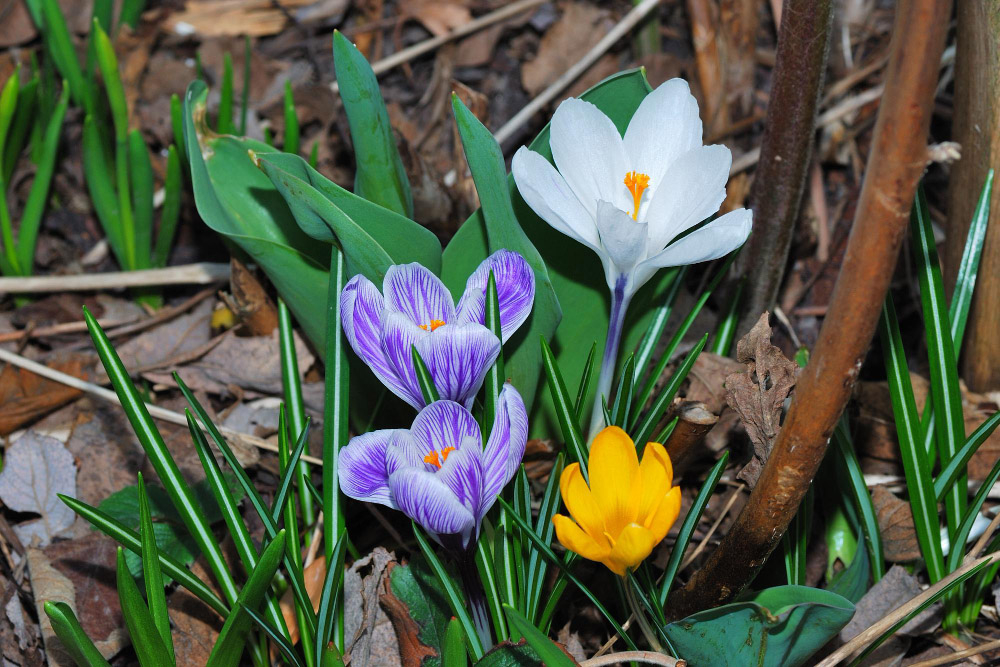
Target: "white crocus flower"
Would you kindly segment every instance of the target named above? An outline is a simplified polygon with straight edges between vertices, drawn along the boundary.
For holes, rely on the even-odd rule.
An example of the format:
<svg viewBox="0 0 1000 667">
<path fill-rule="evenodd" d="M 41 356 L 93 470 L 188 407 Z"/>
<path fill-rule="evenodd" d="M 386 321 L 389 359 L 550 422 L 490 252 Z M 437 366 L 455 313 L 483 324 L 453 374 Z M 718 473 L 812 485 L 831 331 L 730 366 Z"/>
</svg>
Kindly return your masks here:
<svg viewBox="0 0 1000 667">
<path fill-rule="evenodd" d="M 725 214 L 675 241 L 682 234 L 717 212 L 724 199 L 731 161 L 731 151 L 723 145 L 703 146 L 698 106 L 684 79 L 671 79 L 644 98 L 622 138 L 611 119 L 591 103 L 571 97 L 560 104 L 551 121 L 550 144 L 555 167 L 542 156 L 522 146 L 513 157 L 512 172 L 520 194 L 537 215 L 559 231 L 593 249 L 601 259 L 612 296 L 611 318 L 591 429 L 592 436 L 601 418 L 601 395 L 608 392 L 627 306 L 633 294 L 662 267 L 685 265 L 720 258 L 742 245 L 751 231 L 751 212 L 744 208 Z"/>
</svg>

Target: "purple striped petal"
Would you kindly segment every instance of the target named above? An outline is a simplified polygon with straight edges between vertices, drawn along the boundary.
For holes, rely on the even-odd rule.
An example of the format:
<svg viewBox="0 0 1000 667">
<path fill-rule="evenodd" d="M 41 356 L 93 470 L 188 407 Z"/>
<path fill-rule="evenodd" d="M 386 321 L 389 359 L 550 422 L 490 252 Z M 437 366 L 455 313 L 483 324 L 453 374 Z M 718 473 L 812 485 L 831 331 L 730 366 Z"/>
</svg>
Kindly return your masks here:
<svg viewBox="0 0 1000 667">
<path fill-rule="evenodd" d="M 471 323 L 463 325 L 446 325 L 416 342 L 417 349 L 428 369 L 441 398 L 458 402 L 466 407 L 470 407 L 487 373 L 499 354 L 501 343 L 488 329 L 481 325 Z"/>
<path fill-rule="evenodd" d="M 421 458 L 433 450 L 440 451 L 447 447 L 462 448 L 471 444 L 478 450 L 482 450 L 482 438 L 479 425 L 469 411 L 457 403 L 449 400 L 441 400 L 433 403 L 422 410 L 415 419 L 409 432 L 414 441 L 418 444 L 422 451 Z"/>
<path fill-rule="evenodd" d="M 385 429 L 371 432 L 352 438 L 339 454 L 338 474 L 340 487 L 344 494 L 353 499 L 381 504 L 395 508 L 388 485 L 388 477 L 386 461 L 387 453 L 391 447 L 390 442 L 400 431 L 396 429 Z"/>
<path fill-rule="evenodd" d="M 455 318 L 455 309 L 452 295 L 440 279 L 425 267 L 417 263 L 390 266 L 386 274 L 383 285 L 386 308 L 391 311 L 403 313 L 416 325 L 423 325 L 429 328 L 434 320 L 450 324 Z"/>
<path fill-rule="evenodd" d="M 424 462 L 424 458 L 429 452 L 426 446 L 417 441 L 408 430 L 398 429 L 389 442 L 385 458 L 386 473 L 389 477 L 399 469 L 410 467 L 420 469 L 425 469 L 430 472 L 435 472 L 436 468 Z"/>
<path fill-rule="evenodd" d="M 414 368 L 412 356 L 412 347 L 420 340 L 431 336 L 432 334 L 421 329 L 404 314 L 396 312 L 386 312 L 382 323 L 381 340 L 381 349 L 385 357 L 389 362 L 399 387 L 386 383 L 386 386 L 402 399 L 418 410 L 425 405 Z"/>
<path fill-rule="evenodd" d="M 450 452 L 440 470 L 436 475 L 438 480 L 447 485 L 457 498 L 475 517 L 477 526 L 481 518 L 478 513 L 483 500 L 483 467 L 481 459 L 481 452 L 476 445 Z"/>
<path fill-rule="evenodd" d="M 528 432 L 528 419 L 523 399 L 512 385 L 505 384 L 499 395 L 494 425 L 483 453 L 483 502 L 476 515 L 480 520 L 488 511 L 501 491 L 513 477 L 524 455 Z"/>
<path fill-rule="evenodd" d="M 384 354 L 381 343 L 381 336 L 384 302 L 383 298 L 374 284 L 362 275 L 355 275 L 341 291 L 340 300 L 341 316 L 343 329 L 348 341 L 355 353 L 393 393 L 406 400 L 407 387 L 401 382 L 395 369 Z"/>
<path fill-rule="evenodd" d="M 535 288 L 534 275 L 531 268 L 520 254 L 507 250 L 499 250 L 483 261 L 469 278 L 464 292 L 457 309 L 457 322 L 485 324 L 485 301 L 489 275 L 492 269 L 496 282 L 500 313 L 502 338 L 505 343 L 528 317 L 533 303 Z"/>
<path fill-rule="evenodd" d="M 440 535 L 460 535 L 463 546 L 467 544 L 475 530 L 476 521 L 473 515 L 459 500 L 453 491 L 432 473 L 414 468 L 403 468 L 392 474 L 388 482 L 392 497 L 396 505 L 401 511 L 435 536 Z"/>
</svg>

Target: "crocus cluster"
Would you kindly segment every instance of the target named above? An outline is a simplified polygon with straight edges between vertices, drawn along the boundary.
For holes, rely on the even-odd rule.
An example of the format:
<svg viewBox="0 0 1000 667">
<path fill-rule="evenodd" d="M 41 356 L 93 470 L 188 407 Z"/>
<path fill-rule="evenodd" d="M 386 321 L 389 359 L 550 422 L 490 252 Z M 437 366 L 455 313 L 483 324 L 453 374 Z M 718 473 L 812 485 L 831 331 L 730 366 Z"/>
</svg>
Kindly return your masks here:
<svg viewBox="0 0 1000 667">
<path fill-rule="evenodd" d="M 516 252 L 501 249 L 484 260 L 469 278 L 464 292 L 456 307 L 451 294 L 441 280 L 425 267 L 417 263 L 391 266 L 384 277 L 382 292 L 369 280 L 360 274 L 352 278 L 341 293 L 342 325 L 349 344 L 358 356 L 393 393 L 417 409 L 425 406 L 417 378 L 412 355 L 414 345 L 430 372 L 440 397 L 470 407 L 489 369 L 497 358 L 500 348 L 527 318 L 534 300 L 534 275 L 526 261 Z M 500 341 L 484 324 L 486 291 L 491 270 L 497 287 L 502 336 Z"/>
<path fill-rule="evenodd" d="M 493 427 L 486 440 L 469 409 L 501 347 L 527 318 L 535 295 L 533 271 L 519 254 L 502 249 L 484 260 L 470 277 L 457 307 L 445 285 L 431 272 L 420 264 L 392 265 L 385 275 L 382 293 L 365 276 L 354 276 L 341 293 L 342 325 L 351 347 L 392 392 L 420 411 L 409 429 L 383 429 L 353 437 L 340 454 L 338 471 L 341 490 L 351 498 L 378 503 L 400 510 L 423 527 L 439 543 L 457 553 L 467 552 L 477 539 L 481 522 L 517 469 L 523 456 L 528 430 L 527 414 L 522 398 L 513 385 L 506 384 L 498 396 Z M 426 405 L 417 379 L 411 351 L 416 347 L 442 399 Z M 491 271 L 496 283 L 501 327 L 501 340 L 484 325 L 487 288 Z"/>
</svg>

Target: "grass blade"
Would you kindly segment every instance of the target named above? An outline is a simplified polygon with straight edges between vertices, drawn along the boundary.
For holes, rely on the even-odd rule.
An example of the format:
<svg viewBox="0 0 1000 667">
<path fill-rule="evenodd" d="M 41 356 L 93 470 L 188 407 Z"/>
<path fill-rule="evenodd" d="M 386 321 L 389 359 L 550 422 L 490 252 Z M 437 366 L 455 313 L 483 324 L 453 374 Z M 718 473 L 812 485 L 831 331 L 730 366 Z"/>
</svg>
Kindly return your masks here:
<svg viewBox="0 0 1000 667">
<path fill-rule="evenodd" d="M 994 169 L 989 169 L 973 215 L 956 278 L 956 283 L 949 309 L 952 336 L 956 353 L 961 350 L 969 311 L 975 286 L 990 213 L 990 206 L 994 175 Z"/>
<path fill-rule="evenodd" d="M 488 372 L 485 381 L 485 391 L 482 433 L 491 433 L 495 417 L 497 400 L 505 382 L 503 353 L 502 348 L 496 360 Z M 491 269 L 488 279 L 484 311 L 485 319 L 485 326 L 491 330 L 498 340 L 502 340 L 500 313 L 495 277 Z"/>
<path fill-rule="evenodd" d="M 151 266 L 156 267 L 162 267 L 166 266 L 172 246 L 180 213 L 182 188 L 181 161 L 176 147 L 172 144 L 168 148 L 164 191 L 165 195 L 156 240 L 151 259 Z"/>
<path fill-rule="evenodd" d="M 244 607 L 243 612 L 248 615 L 253 622 L 257 624 L 278 648 L 287 661 L 294 667 L 305 667 L 294 647 L 272 626 L 256 612 L 248 608 Z"/>
<path fill-rule="evenodd" d="M 966 465 L 978 449 L 1000 424 L 1000 410 L 989 418 L 974 431 L 952 459 L 941 471 L 934 482 L 935 496 L 938 501 L 942 500 L 947 490 L 953 486 L 966 469 Z"/>
<path fill-rule="evenodd" d="M 846 479 L 850 487 L 855 506 L 858 511 L 874 582 L 878 582 L 885 573 L 885 564 L 879 527 L 876 512 L 865 482 L 862 471 L 853 446 L 846 418 L 842 417 L 838 423 L 833 435 L 833 443 L 837 453 L 836 459 L 838 468 Z"/>
<path fill-rule="evenodd" d="M 538 515 L 535 530 L 546 543 L 551 543 L 554 530 L 554 525 L 551 520 L 558 508 L 560 500 L 559 480 L 564 469 L 565 457 L 564 453 L 559 453 L 553 465 L 550 476 L 540 502 Z M 536 548 L 532 546 L 528 551 L 528 563 L 526 579 L 526 595 L 527 599 L 525 603 L 526 616 L 534 622 L 537 617 L 548 565 Z"/>
<path fill-rule="evenodd" d="M 174 654 L 163 582 L 151 514 L 142 474 L 138 473 L 139 508 L 140 512 L 140 532 L 142 552 L 141 556 L 147 601 L 152 622 L 159 634 L 170 661 L 174 662 Z"/>
<path fill-rule="evenodd" d="M 577 425 L 583 417 L 583 411 L 586 404 L 585 399 L 588 394 L 593 376 L 593 372 L 597 349 L 596 341 L 592 346 L 582 371 L 573 411 Z"/>
<path fill-rule="evenodd" d="M 230 604 L 237 599 L 237 590 L 229 568 L 225 561 L 220 547 L 198 504 L 194 495 L 165 444 L 143 401 L 116 352 L 102 329 L 88 309 L 84 306 L 84 315 L 88 329 L 98 354 L 133 430 L 177 510 L 206 560 L 226 599 Z"/>
<path fill-rule="evenodd" d="M 218 109 L 217 130 L 219 134 L 234 134 L 233 119 L 233 68 L 231 55 L 227 50 L 223 57 L 223 73 L 220 88 L 220 99 Z"/>
<path fill-rule="evenodd" d="M 741 297 L 746 284 L 746 278 L 742 277 L 739 281 L 728 302 L 723 316 L 717 326 L 710 351 L 714 354 L 726 357 L 730 354 L 735 337 L 739 318 L 739 310 L 741 303 Z"/>
<path fill-rule="evenodd" d="M 76 664 L 81 667 L 111 667 L 84 631 L 72 609 L 64 602 L 44 601 L 43 608 L 50 620 L 54 631 L 65 649 L 69 652 Z"/>
<path fill-rule="evenodd" d="M 168 658 L 167 648 L 163 645 L 156 624 L 147 608 L 127 566 L 122 548 L 118 546 L 117 553 L 116 581 L 119 599 L 124 619 L 135 651 L 141 665 L 145 667 L 172 667 L 174 661 Z"/>
<path fill-rule="evenodd" d="M 296 113 L 296 109 L 290 80 L 285 82 L 283 106 L 284 110 L 285 132 L 284 137 L 284 151 L 298 155 L 300 147 L 300 129 Z"/>
<path fill-rule="evenodd" d="M 633 429 L 634 435 L 633 439 L 637 447 L 641 447 L 648 441 L 655 427 L 672 402 L 674 397 L 693 366 L 698 356 L 704 348 L 708 340 L 708 334 L 705 334 L 686 356 L 682 362 L 675 371 L 667 385 L 663 388 L 653 404 L 639 423 Z"/>
<path fill-rule="evenodd" d="M 571 462 L 578 462 L 585 480 L 589 480 L 587 471 L 588 451 L 581 435 L 575 409 L 571 408 L 569 397 L 566 386 L 547 341 L 542 336 L 541 340 L 543 363 L 549 388 Z"/>
<path fill-rule="evenodd" d="M 336 646 L 335 638 L 330 636 L 334 633 L 335 621 L 343 604 L 343 584 L 347 537 L 346 531 L 342 531 L 333 548 L 332 557 L 327 560 L 327 571 L 321 591 L 320 601 L 317 618 L 317 631 L 315 637 L 315 644 L 314 655 L 319 656 L 323 655 L 329 642 L 333 640 Z"/>
<path fill-rule="evenodd" d="M 463 631 L 461 625 L 456 618 L 452 618 L 449 622 L 447 627 L 444 644 L 441 652 L 442 656 L 442 667 L 467 667 L 468 663 L 467 652 L 465 646 Z"/>
<path fill-rule="evenodd" d="M 140 131 L 136 129 L 131 131 L 128 136 L 128 161 L 130 173 L 132 204 L 134 212 L 136 258 L 137 268 L 149 268 L 152 248 L 153 215 L 154 205 L 154 188 L 152 168 L 147 147 Z"/>
<path fill-rule="evenodd" d="M 809 533 L 811 528 L 811 518 L 814 498 L 813 487 L 810 487 L 800 505 L 799 509 L 782 538 L 786 574 L 788 585 L 806 585 L 806 553 Z"/>
<path fill-rule="evenodd" d="M 638 383 L 645 372 L 655 351 L 656 346 L 669 319 L 673 305 L 686 276 L 688 266 L 667 268 L 665 272 L 669 272 L 674 274 L 663 303 L 654 309 L 652 319 L 638 346 L 635 351 L 635 366 L 633 383 Z"/>
<path fill-rule="evenodd" d="M 511 626 L 515 631 L 512 636 L 520 634 L 535 651 L 543 664 L 547 667 L 573 667 L 576 663 L 571 659 L 551 640 L 514 608 L 505 604 L 504 609 Z"/>
<path fill-rule="evenodd" d="M 498 638 L 504 638 L 508 635 L 505 618 L 502 611 L 502 604 L 494 566 L 493 554 L 487 541 L 482 535 L 476 544 L 475 562 L 478 574 L 483 585 L 486 601 L 495 633 Z"/>
<path fill-rule="evenodd" d="M 421 390 L 422 396 L 427 405 L 441 399 L 434 383 L 433 379 L 426 365 L 422 359 L 415 345 L 411 345 L 411 354 L 415 369 L 415 373 Z"/>
<path fill-rule="evenodd" d="M 634 392 L 635 362 L 634 354 L 631 354 L 627 359 L 623 367 L 615 395 L 615 400 L 611 411 L 612 421 L 606 423 L 617 425 L 615 426 L 624 427 L 630 413 L 631 404 Z"/>
<path fill-rule="evenodd" d="M 283 300 L 279 299 L 278 304 L 280 353 L 285 404 L 289 416 L 290 438 L 299 438 L 306 428 L 305 408 L 302 393 L 302 380 L 300 375 L 290 312 Z M 311 497 L 305 490 L 305 481 L 309 476 L 309 467 L 304 461 L 297 461 L 296 484 L 299 490 L 299 500 L 304 525 L 311 525 L 316 519 L 315 506 Z M 291 542 L 298 542 L 298 536 L 293 532 Z M 305 453 L 310 454 L 307 443 Z"/>
</svg>

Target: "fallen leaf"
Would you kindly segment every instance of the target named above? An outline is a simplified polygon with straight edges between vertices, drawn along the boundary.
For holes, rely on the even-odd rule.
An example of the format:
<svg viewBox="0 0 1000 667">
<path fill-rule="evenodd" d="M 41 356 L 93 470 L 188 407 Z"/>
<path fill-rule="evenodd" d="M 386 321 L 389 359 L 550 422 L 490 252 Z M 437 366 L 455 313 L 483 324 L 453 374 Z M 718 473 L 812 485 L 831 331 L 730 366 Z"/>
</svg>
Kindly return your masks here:
<svg viewBox="0 0 1000 667">
<path fill-rule="evenodd" d="M 306 593 L 314 608 L 314 611 L 318 611 L 326 571 L 325 556 L 320 556 L 303 569 L 303 582 Z M 286 626 L 289 630 L 291 642 L 295 644 L 298 640 L 300 631 L 298 625 L 293 591 L 289 588 L 284 594 L 279 602 L 279 606 Z"/>
<path fill-rule="evenodd" d="M 920 558 L 921 554 L 916 535 L 912 511 L 909 503 L 900 499 L 882 485 L 872 488 L 872 498 L 882 539 L 885 559 L 894 562 L 912 561 Z"/>
<path fill-rule="evenodd" d="M 317 0 L 282 0 L 280 6 L 269 0 L 244 0 L 240 2 L 233 2 L 229 0 L 187 0 L 183 10 L 170 14 L 162 25 L 162 29 L 183 36 L 195 34 L 202 36 L 246 35 L 254 36 L 273 35 L 282 31 L 288 22 L 286 11 L 314 4 Z"/>
<path fill-rule="evenodd" d="M 13 594 L 4 608 L 5 614 L 7 618 L 13 626 L 20 650 L 24 650 L 27 647 L 30 636 L 25 622 L 23 610 L 19 596 Z"/>
<path fill-rule="evenodd" d="M 380 595 L 381 606 L 388 615 L 396 634 L 396 638 L 399 644 L 399 653 L 401 664 L 405 667 L 419 667 L 423 662 L 424 658 L 438 656 L 437 650 L 424 644 L 420 639 L 421 626 L 413 619 L 407 604 L 394 595 L 389 584 L 389 572 L 385 572 L 383 583 L 385 592 Z"/>
<path fill-rule="evenodd" d="M 401 13 L 400 20 L 414 19 L 422 24 L 435 36 L 440 37 L 471 21 L 472 17 L 470 10 L 462 0 L 408 0 L 400 6 Z"/>
<path fill-rule="evenodd" d="M 169 615 L 171 622 L 176 665 L 205 665 L 224 622 L 219 615 L 186 589 L 178 587 L 169 597 L 167 602 Z M 211 587 L 221 598 L 221 592 L 216 585 L 212 576 L 199 558 L 191 568 L 192 573 Z"/>
<path fill-rule="evenodd" d="M 577 62 L 606 34 L 609 28 L 609 12 L 593 4 L 578 2 L 571 2 L 565 6 L 563 13 L 555 23 L 542 37 L 534 60 L 524 63 L 521 69 L 521 79 L 523 87 L 531 96 L 535 96 Z"/>
<path fill-rule="evenodd" d="M 118 354 L 126 368 L 131 371 L 165 362 L 198 348 L 208 342 L 211 336 L 210 323 L 213 307 L 212 300 L 203 300 L 192 311 L 152 328 L 116 347 Z"/>
<path fill-rule="evenodd" d="M 40 519 L 27 521 L 13 527 L 23 545 L 31 545 L 36 538 L 39 545 L 44 546 L 50 543 L 53 537 L 73 524 L 75 514 L 58 498 L 57 493 L 74 496 L 76 491 L 76 469 L 72 455 L 59 440 L 28 431 L 6 450 L 3 470 L 0 474 L 0 499 L 12 510 L 42 515 Z"/>
<path fill-rule="evenodd" d="M 739 416 L 753 445 L 753 456 L 737 476 L 748 483 L 751 488 L 756 484 L 780 428 L 782 405 L 794 386 L 798 369 L 796 365 L 785 357 L 779 348 L 770 343 L 769 313 L 764 312 L 751 330 L 737 343 L 737 361 L 746 366 L 746 371 L 729 375 L 725 381 L 727 403 Z"/>
<path fill-rule="evenodd" d="M 363 665 L 376 664 L 391 667 L 407 663 L 401 663 L 401 649 L 389 618 L 379 603 L 380 593 L 389 585 L 383 580 L 396 561 L 394 554 L 381 547 L 377 547 L 374 551 L 364 558 L 354 562 L 345 574 L 345 634 L 347 651 L 351 657 L 351 664 Z"/>
<path fill-rule="evenodd" d="M 269 336 L 278 326 L 278 318 L 277 309 L 258 277 L 234 256 L 231 260 L 231 273 L 230 282 L 232 293 L 230 306 L 241 322 L 247 326 L 251 334 L 258 336 Z"/>
<path fill-rule="evenodd" d="M 26 370 L 7 364 L 0 375 L 0 435 L 6 435 L 73 400 L 83 394 L 80 390 L 69 387 L 65 384 L 53 381 Z M 80 378 L 84 377 L 80 360 L 71 359 L 49 364 L 49 368 Z"/>
</svg>

